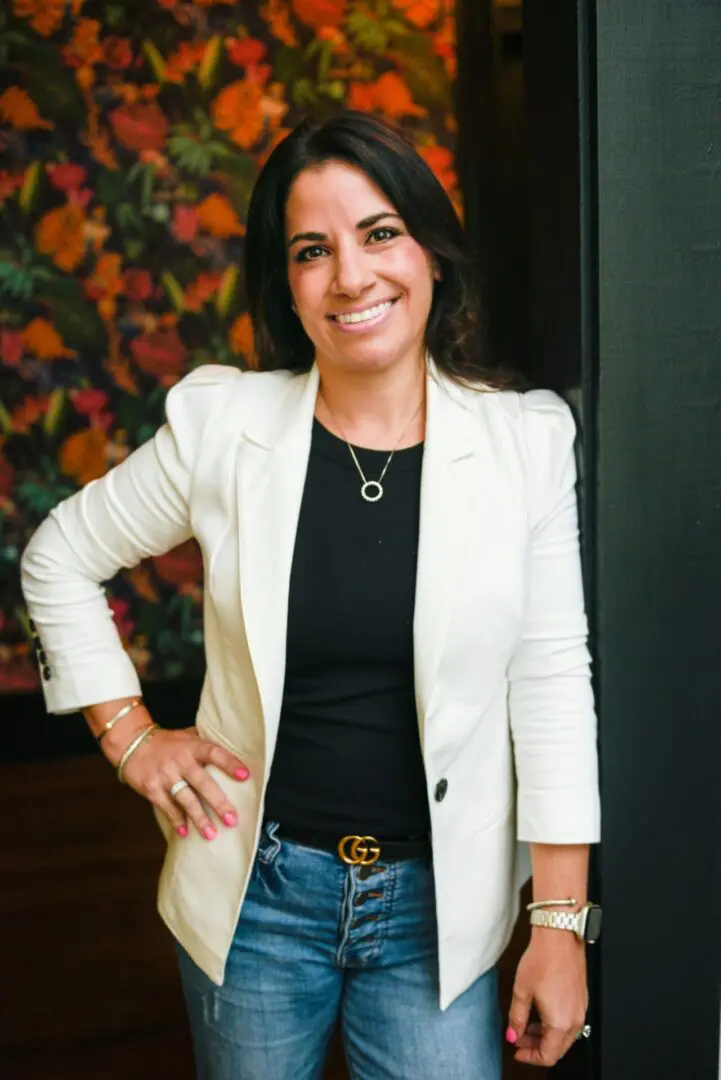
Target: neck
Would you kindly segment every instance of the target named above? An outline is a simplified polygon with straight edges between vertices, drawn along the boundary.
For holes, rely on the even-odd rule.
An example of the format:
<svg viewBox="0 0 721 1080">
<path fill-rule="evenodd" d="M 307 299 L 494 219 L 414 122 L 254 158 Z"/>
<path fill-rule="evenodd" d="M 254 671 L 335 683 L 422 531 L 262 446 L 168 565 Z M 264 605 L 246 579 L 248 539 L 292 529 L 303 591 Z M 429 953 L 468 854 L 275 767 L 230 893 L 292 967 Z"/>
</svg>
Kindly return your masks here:
<svg viewBox="0 0 721 1080">
<path fill-rule="evenodd" d="M 336 434 L 352 442 L 369 448 L 386 449 L 397 441 L 425 397 L 426 363 L 422 356 L 414 365 L 398 365 L 386 371 L 370 373 L 348 373 L 328 365 L 318 358 L 317 362 L 320 378 L 320 389 L 316 410 L 319 420 Z M 424 435 L 424 409 L 421 408 L 404 436 L 401 446 L 412 445 L 422 440 Z"/>
</svg>

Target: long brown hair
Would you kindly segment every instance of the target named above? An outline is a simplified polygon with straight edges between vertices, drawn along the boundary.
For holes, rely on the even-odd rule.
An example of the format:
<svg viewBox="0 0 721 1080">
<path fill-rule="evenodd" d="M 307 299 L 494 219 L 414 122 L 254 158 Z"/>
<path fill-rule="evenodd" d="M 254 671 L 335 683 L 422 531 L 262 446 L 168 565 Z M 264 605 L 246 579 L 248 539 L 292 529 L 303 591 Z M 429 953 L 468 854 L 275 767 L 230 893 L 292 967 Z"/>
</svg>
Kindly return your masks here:
<svg viewBox="0 0 721 1080">
<path fill-rule="evenodd" d="M 452 203 L 434 174 L 402 133 L 379 119 L 363 112 L 345 111 L 321 122 L 304 121 L 272 151 L 255 185 L 248 214 L 245 250 L 245 286 L 253 325 L 256 356 L 260 370 L 308 370 L 313 363 L 314 347 L 293 311 L 286 264 L 285 207 L 293 181 L 304 169 L 336 160 L 360 169 L 391 201 L 414 239 L 430 253 L 441 271 L 441 280 L 436 282 L 426 332 L 426 345 L 439 369 L 458 381 L 501 387 L 509 380 L 486 363 L 479 298 L 472 265 L 466 254 L 464 233 Z"/>
</svg>

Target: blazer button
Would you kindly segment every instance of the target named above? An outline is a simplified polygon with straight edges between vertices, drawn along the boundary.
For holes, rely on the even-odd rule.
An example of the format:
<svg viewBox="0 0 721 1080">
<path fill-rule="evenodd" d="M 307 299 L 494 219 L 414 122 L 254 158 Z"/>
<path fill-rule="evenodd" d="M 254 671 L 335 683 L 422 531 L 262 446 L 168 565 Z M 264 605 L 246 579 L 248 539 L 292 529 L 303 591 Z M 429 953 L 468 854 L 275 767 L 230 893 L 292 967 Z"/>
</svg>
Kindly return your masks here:
<svg viewBox="0 0 721 1080">
<path fill-rule="evenodd" d="M 443 777 L 437 784 L 435 790 L 435 798 L 436 802 L 442 802 L 446 795 L 448 787 L 448 781 Z"/>
<path fill-rule="evenodd" d="M 39 663 L 43 665 L 47 665 L 47 657 L 45 651 L 41 648 L 39 648 L 37 654 L 38 659 Z"/>
<path fill-rule="evenodd" d="M 36 625 L 32 619 L 30 618 L 28 622 L 29 627 L 32 633 L 35 634 L 36 630 Z"/>
<path fill-rule="evenodd" d="M 42 675 L 43 679 L 47 681 L 51 678 L 51 670 L 49 666 L 44 666 L 42 669 Z"/>
</svg>

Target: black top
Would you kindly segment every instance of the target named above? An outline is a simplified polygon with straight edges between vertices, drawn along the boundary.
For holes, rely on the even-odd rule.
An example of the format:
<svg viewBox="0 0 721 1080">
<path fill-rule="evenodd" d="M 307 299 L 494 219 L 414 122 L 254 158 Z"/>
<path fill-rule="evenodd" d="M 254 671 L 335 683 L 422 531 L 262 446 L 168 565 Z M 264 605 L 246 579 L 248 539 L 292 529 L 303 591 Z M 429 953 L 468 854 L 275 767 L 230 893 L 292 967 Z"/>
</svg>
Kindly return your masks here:
<svg viewBox="0 0 721 1080">
<path fill-rule="evenodd" d="M 429 832 L 429 816 L 425 775 L 420 745 L 414 687 L 413 629 L 423 444 L 396 452 L 384 480 L 385 496 L 371 505 L 360 496 L 361 480 L 346 444 L 315 421 L 290 579 L 285 690 L 278 739 L 266 800 L 266 816 L 290 827 L 318 832 L 370 834 L 384 840 Z M 354 448 L 367 479 L 378 480 L 389 453 Z"/>
</svg>

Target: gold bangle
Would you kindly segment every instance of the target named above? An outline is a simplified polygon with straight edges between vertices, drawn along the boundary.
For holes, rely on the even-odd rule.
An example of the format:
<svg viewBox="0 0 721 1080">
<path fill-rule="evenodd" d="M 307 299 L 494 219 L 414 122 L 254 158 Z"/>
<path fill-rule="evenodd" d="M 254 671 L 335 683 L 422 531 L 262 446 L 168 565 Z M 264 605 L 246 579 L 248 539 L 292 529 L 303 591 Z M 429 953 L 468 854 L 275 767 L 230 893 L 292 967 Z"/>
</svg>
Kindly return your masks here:
<svg viewBox="0 0 721 1080">
<path fill-rule="evenodd" d="M 136 735 L 124 752 L 116 768 L 118 780 L 124 784 L 123 771 L 125 766 L 131 757 L 140 746 L 144 742 L 151 737 L 159 730 L 158 725 L 153 723 Z"/>
<path fill-rule="evenodd" d="M 567 898 L 565 899 L 536 901 L 527 905 L 525 909 L 529 912 L 533 912 L 535 910 L 544 909 L 548 907 L 567 907 L 576 906 L 579 902 L 574 898 Z"/>
<path fill-rule="evenodd" d="M 122 708 L 106 723 L 101 731 L 96 737 L 99 743 L 107 733 L 111 731 L 116 724 L 136 708 L 142 704 L 142 699 L 134 699 Z"/>
</svg>

